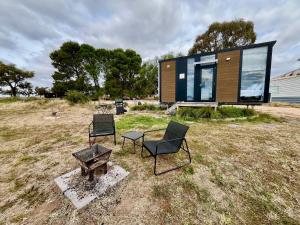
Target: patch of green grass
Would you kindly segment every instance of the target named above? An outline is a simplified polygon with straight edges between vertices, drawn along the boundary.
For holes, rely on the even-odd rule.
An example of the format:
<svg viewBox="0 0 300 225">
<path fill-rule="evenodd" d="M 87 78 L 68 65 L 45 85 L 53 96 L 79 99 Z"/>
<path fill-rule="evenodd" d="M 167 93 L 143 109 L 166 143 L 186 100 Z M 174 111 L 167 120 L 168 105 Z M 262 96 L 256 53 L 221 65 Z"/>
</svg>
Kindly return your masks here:
<svg viewBox="0 0 300 225">
<path fill-rule="evenodd" d="M 2 157 L 7 157 L 7 156 L 15 154 L 19 152 L 17 149 L 11 148 L 13 149 L 0 150 L 0 157 L 1 157 L 4 156 Z"/>
<path fill-rule="evenodd" d="M 208 190 L 204 188 L 200 188 L 193 180 L 185 176 L 181 177 L 179 179 L 180 184 L 184 190 L 186 192 L 189 194 L 194 193 L 196 194 L 198 201 L 206 203 L 209 201 L 210 195 L 209 191 Z"/>
<path fill-rule="evenodd" d="M 32 128 L 25 127 L 19 128 L 13 128 L 6 126 L 2 126 L 4 127 L 0 127 L 0 138 L 5 141 L 10 141 L 18 139 L 28 137 L 29 135 L 33 136 L 32 135 L 35 130 L 35 132 L 37 131 Z"/>
<path fill-rule="evenodd" d="M 36 145 L 40 143 L 44 140 L 44 137 L 40 136 L 32 136 L 31 138 L 27 140 L 25 146 L 26 148 L 29 147 Z"/>
<path fill-rule="evenodd" d="M 247 206 L 246 215 L 249 221 L 254 224 L 283 224 L 294 225 L 299 224 L 297 221 L 290 217 L 283 211 L 280 210 L 277 205 L 276 205 L 272 202 L 271 195 L 265 192 L 261 192 L 259 196 L 253 196 L 249 194 L 244 194 L 243 196 L 244 202 L 245 200 L 248 206 L 249 204 L 249 209 Z M 266 215 L 271 212 L 273 212 L 279 217 L 273 221 L 269 221 L 271 220 Z"/>
<path fill-rule="evenodd" d="M 5 202 L 1 207 L 0 205 L 0 213 L 4 213 L 7 209 L 11 208 L 12 206 L 16 204 L 17 200 L 13 200 Z"/>
<path fill-rule="evenodd" d="M 198 153 L 194 156 L 193 157 L 192 159 L 198 163 L 202 163 L 204 160 L 204 158 L 202 154 Z"/>
<path fill-rule="evenodd" d="M 132 149 L 131 152 L 128 148 L 124 147 L 124 148 L 118 151 L 114 152 L 114 155 L 121 157 L 125 157 L 131 154 L 132 153 Z"/>
<path fill-rule="evenodd" d="M 46 194 L 43 194 L 45 193 L 39 191 L 38 187 L 34 186 L 30 187 L 32 188 L 26 190 L 18 196 L 18 198 L 23 200 L 27 202 L 30 207 L 36 203 L 42 203 L 47 199 Z"/>
<path fill-rule="evenodd" d="M 3 97 L 5 98 L 0 98 L 0 103 L 7 104 L 17 102 L 28 102 L 35 101 L 39 101 L 43 102 L 40 104 L 44 104 L 47 100 L 48 102 L 48 99 L 42 99 L 38 97 Z"/>
<path fill-rule="evenodd" d="M 32 156 L 24 154 L 25 155 L 23 155 L 20 157 L 15 165 L 16 166 L 24 164 L 32 164 L 39 161 L 41 158 L 41 156 L 37 157 L 38 156 Z"/>
<path fill-rule="evenodd" d="M 169 187 L 165 184 L 156 184 L 152 186 L 152 196 L 156 198 L 169 199 L 171 195 L 171 193 Z"/>
<path fill-rule="evenodd" d="M 191 175 L 195 173 L 194 170 L 194 168 L 190 165 L 183 168 L 183 173 L 188 174 L 186 175 Z"/>
<path fill-rule="evenodd" d="M 25 217 L 25 214 L 20 214 L 18 215 L 13 217 L 10 221 L 12 223 L 18 223 L 22 222 L 24 217 Z"/>
<path fill-rule="evenodd" d="M 126 115 L 118 121 L 116 122 L 116 126 L 117 130 L 126 130 L 137 129 L 141 129 L 143 130 L 148 129 L 154 126 L 157 126 L 166 127 L 168 123 L 168 119 L 162 117 L 158 118 L 151 116 L 137 115 Z"/>
<path fill-rule="evenodd" d="M 14 183 L 14 187 L 9 190 L 12 192 L 16 192 L 22 188 L 23 186 L 24 188 L 25 182 L 23 180 L 19 179 L 15 179 Z"/>
<path fill-rule="evenodd" d="M 129 166 L 126 162 L 122 160 L 118 160 L 118 164 L 127 171 L 130 172 L 131 172 L 131 168 Z"/>
<path fill-rule="evenodd" d="M 217 171 L 217 169 L 213 167 L 212 169 L 211 167 L 211 173 L 213 177 L 211 180 L 211 181 L 215 183 L 219 186 L 225 186 L 225 182 L 223 177 L 221 173 Z"/>
<path fill-rule="evenodd" d="M 7 103 L 11 103 L 15 102 L 20 101 L 20 98 L 16 97 L 3 97 L 5 98 L 0 98 L 0 103 L 4 103 L 3 104 Z"/>
</svg>

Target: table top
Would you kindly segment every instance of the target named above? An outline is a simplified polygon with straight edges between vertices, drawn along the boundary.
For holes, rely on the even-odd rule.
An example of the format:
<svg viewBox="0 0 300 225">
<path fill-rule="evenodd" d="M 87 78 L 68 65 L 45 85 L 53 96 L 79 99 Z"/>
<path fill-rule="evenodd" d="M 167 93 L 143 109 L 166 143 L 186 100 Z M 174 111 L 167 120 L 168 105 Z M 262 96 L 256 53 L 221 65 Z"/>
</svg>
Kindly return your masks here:
<svg viewBox="0 0 300 225">
<path fill-rule="evenodd" d="M 74 157 L 83 162 L 86 163 L 93 161 L 96 158 L 102 157 L 101 156 L 109 153 L 110 154 L 112 150 L 106 148 L 100 145 L 96 144 L 97 145 L 94 145 L 90 148 L 83 149 L 77 152 L 71 154 L 74 156 Z"/>
<path fill-rule="evenodd" d="M 122 137 L 127 138 L 132 140 L 136 140 L 142 137 L 143 137 L 144 133 L 143 135 L 143 132 L 135 131 L 129 131 L 131 132 L 127 132 L 122 135 Z"/>
</svg>

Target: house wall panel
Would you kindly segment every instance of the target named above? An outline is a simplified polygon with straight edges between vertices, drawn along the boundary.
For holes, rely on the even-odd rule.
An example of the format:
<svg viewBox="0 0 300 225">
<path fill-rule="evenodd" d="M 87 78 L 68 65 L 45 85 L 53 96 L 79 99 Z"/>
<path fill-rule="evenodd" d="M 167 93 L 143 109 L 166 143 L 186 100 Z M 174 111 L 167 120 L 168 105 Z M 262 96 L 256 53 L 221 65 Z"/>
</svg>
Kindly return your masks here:
<svg viewBox="0 0 300 225">
<path fill-rule="evenodd" d="M 238 100 L 239 79 L 240 65 L 240 50 L 233 50 L 235 51 L 230 51 L 218 53 L 217 77 L 216 92 L 216 101 L 219 102 L 237 102 Z M 231 60 L 227 60 L 225 59 L 230 59 Z"/>
<path fill-rule="evenodd" d="M 162 102 L 171 103 L 176 101 L 176 61 L 174 60 L 175 61 L 170 61 L 162 62 L 161 65 L 161 100 Z"/>
</svg>

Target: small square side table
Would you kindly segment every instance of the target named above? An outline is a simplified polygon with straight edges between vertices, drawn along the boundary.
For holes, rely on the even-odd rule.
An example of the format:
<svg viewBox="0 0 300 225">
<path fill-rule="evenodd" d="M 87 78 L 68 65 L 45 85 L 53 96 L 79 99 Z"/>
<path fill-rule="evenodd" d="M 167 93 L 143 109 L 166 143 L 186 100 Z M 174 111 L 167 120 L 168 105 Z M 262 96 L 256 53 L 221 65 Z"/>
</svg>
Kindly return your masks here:
<svg viewBox="0 0 300 225">
<path fill-rule="evenodd" d="M 143 132 L 135 131 L 131 131 L 126 133 L 125 133 L 122 135 L 123 139 L 122 149 L 123 149 L 125 141 L 125 139 L 128 139 L 133 141 L 134 149 L 134 154 L 135 152 L 135 146 L 137 145 L 136 142 L 138 140 L 144 136 L 144 133 Z"/>
</svg>

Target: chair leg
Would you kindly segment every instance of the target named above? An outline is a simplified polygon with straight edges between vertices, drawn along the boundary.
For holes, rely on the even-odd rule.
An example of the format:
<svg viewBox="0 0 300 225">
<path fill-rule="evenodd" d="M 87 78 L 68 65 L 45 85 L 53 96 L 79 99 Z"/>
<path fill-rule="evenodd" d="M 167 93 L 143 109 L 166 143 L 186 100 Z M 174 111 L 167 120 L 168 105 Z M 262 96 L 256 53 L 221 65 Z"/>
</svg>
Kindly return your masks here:
<svg viewBox="0 0 300 225">
<path fill-rule="evenodd" d="M 183 144 L 182 146 L 183 150 L 188 153 L 189 161 L 189 162 L 184 164 L 177 167 L 172 168 L 158 173 L 156 171 L 157 167 L 156 169 L 157 164 L 156 166 L 157 162 L 157 156 L 155 156 L 154 167 L 154 173 L 156 176 L 159 175 L 175 170 L 185 166 L 191 163 L 191 158 L 188 146 L 186 141 L 185 139 L 186 150 Z"/>
<path fill-rule="evenodd" d="M 189 160 L 190 164 L 192 162 L 191 157 L 189 150 L 188 145 L 185 139 L 184 141 L 187 149 L 186 150 L 187 154 L 188 152 Z"/>
<path fill-rule="evenodd" d="M 116 134 L 114 132 L 114 143 L 116 146 Z"/>
<path fill-rule="evenodd" d="M 151 154 L 147 156 L 143 156 L 144 146 L 142 144 L 141 157 L 142 158 L 148 158 L 152 156 Z"/>
<path fill-rule="evenodd" d="M 124 146 L 125 140 L 125 138 L 123 137 L 122 149 L 122 151 Z"/>
<path fill-rule="evenodd" d="M 154 174 L 157 175 L 155 176 L 160 175 L 156 173 L 156 167 L 157 159 L 157 155 L 155 155 L 154 158 Z"/>
</svg>

